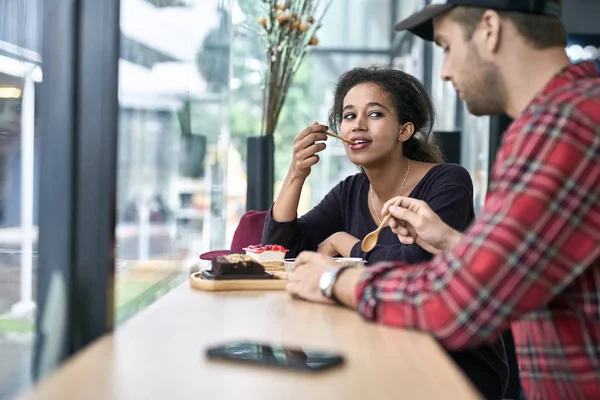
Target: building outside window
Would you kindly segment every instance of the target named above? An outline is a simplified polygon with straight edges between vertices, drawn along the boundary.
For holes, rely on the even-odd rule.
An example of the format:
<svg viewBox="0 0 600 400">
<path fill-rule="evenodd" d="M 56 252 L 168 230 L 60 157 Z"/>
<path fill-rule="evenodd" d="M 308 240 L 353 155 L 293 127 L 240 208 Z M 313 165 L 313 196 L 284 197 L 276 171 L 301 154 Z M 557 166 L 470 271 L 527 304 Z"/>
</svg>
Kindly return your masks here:
<svg viewBox="0 0 600 400">
<path fill-rule="evenodd" d="M 0 25 L 0 360 L 0 399 L 10 398 L 31 383 L 30 372 L 34 341 L 35 300 L 35 279 L 38 259 L 37 248 L 39 148 L 43 133 L 37 117 L 37 95 L 42 78 L 40 30 L 41 26 L 41 1 L 31 0 L 9 1 L 0 1 L 0 14 L 3 21 Z"/>
</svg>

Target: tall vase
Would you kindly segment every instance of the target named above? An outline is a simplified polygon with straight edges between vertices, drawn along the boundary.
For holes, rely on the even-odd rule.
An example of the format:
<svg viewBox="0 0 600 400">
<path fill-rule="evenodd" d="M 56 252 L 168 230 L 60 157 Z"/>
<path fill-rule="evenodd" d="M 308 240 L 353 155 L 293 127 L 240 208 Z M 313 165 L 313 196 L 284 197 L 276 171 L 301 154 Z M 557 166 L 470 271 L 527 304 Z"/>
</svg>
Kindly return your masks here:
<svg viewBox="0 0 600 400">
<path fill-rule="evenodd" d="M 251 136 L 247 137 L 247 155 L 246 159 L 247 167 L 247 185 L 246 208 L 248 210 L 265 211 L 269 209 L 273 201 L 274 173 L 274 143 L 272 134 L 262 136 Z"/>
</svg>

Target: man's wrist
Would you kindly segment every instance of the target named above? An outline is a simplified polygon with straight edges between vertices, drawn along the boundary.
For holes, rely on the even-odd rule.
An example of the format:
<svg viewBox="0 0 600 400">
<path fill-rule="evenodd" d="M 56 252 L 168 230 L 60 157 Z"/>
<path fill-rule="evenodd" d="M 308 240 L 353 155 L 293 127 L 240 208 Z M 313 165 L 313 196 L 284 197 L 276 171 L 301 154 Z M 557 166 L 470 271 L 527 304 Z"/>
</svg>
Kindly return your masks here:
<svg viewBox="0 0 600 400">
<path fill-rule="evenodd" d="M 341 272 L 337 278 L 332 290 L 333 294 L 338 300 L 341 303 L 351 308 L 356 309 L 357 306 L 356 301 L 356 288 L 365 269 L 364 267 L 352 267 L 354 268 L 349 268 Z"/>
<path fill-rule="evenodd" d="M 453 248 L 462 240 L 463 236 L 464 235 L 460 232 L 451 228 L 449 233 L 446 237 L 448 238 L 445 243 L 444 250 L 452 249 Z"/>
</svg>

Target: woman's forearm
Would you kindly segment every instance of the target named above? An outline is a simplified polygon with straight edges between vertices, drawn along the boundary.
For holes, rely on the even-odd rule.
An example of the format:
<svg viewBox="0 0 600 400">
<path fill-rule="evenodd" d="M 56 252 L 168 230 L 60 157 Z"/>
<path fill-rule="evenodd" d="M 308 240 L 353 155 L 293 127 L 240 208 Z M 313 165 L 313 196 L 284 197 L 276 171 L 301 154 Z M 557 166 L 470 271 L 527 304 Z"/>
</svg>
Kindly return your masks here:
<svg viewBox="0 0 600 400">
<path fill-rule="evenodd" d="M 296 217 L 301 193 L 305 178 L 298 177 L 291 173 L 288 173 L 277 199 L 272 208 L 272 218 L 278 222 L 286 222 L 293 221 Z"/>
<path fill-rule="evenodd" d="M 334 239 L 334 246 L 335 248 L 341 256 L 346 258 L 351 257 L 351 252 L 353 248 L 360 240 L 353 236 L 345 232 L 338 232 Z"/>
</svg>

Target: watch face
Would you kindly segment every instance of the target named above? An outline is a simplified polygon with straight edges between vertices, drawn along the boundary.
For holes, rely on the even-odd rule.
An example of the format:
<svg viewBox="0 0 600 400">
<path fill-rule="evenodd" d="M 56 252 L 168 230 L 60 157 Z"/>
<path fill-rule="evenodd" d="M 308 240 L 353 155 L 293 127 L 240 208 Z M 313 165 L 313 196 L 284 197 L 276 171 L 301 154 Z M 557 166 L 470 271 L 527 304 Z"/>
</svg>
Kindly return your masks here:
<svg viewBox="0 0 600 400">
<path fill-rule="evenodd" d="M 329 270 L 324 273 L 321 276 L 319 284 L 321 292 L 327 297 L 329 297 L 329 293 L 333 278 L 334 275 L 331 270 Z"/>
</svg>

